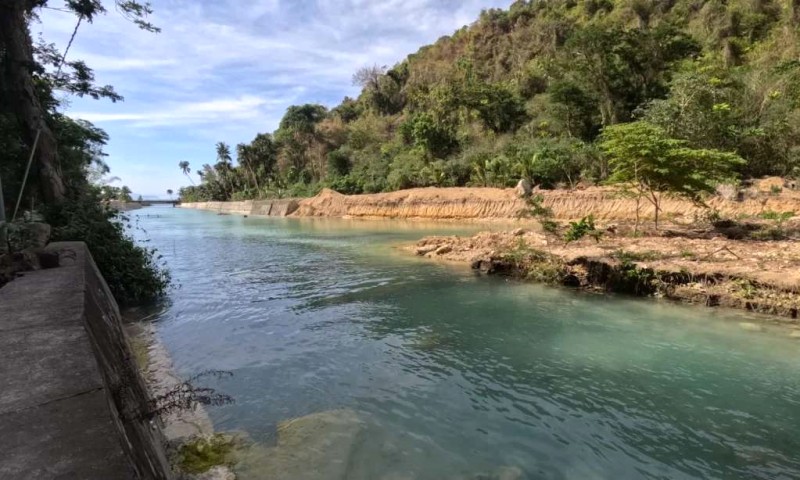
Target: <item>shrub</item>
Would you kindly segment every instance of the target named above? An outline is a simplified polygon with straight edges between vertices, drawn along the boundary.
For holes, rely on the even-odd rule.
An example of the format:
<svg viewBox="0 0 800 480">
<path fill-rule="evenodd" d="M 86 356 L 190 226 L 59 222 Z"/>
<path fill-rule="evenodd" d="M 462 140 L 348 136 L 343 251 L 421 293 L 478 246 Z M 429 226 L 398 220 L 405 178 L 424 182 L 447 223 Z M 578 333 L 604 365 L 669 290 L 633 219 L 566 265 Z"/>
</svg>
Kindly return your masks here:
<svg viewBox="0 0 800 480">
<path fill-rule="evenodd" d="M 777 212 L 775 211 L 768 210 L 763 212 L 758 215 L 762 219 L 775 221 L 780 227 L 783 223 L 787 220 L 795 216 L 795 211 L 789 211 Z"/>
<path fill-rule="evenodd" d="M 564 236 L 565 242 L 568 243 L 579 240 L 585 236 L 588 235 L 595 239 L 597 243 L 602 235 L 602 232 L 598 231 L 595 226 L 593 215 L 584 216 L 579 222 L 570 222 L 570 225 Z"/>
<path fill-rule="evenodd" d="M 128 217 L 101 204 L 95 193 L 89 192 L 76 199 L 72 199 L 59 207 L 53 207 L 44 213 L 46 218 L 53 228 L 51 241 L 82 241 L 86 243 L 99 269 L 117 301 L 123 305 L 136 304 L 156 299 L 165 294 L 171 283 L 171 277 L 165 267 L 159 263 L 161 257 L 154 248 L 148 248 L 136 245 L 125 229 L 131 226 Z"/>
</svg>

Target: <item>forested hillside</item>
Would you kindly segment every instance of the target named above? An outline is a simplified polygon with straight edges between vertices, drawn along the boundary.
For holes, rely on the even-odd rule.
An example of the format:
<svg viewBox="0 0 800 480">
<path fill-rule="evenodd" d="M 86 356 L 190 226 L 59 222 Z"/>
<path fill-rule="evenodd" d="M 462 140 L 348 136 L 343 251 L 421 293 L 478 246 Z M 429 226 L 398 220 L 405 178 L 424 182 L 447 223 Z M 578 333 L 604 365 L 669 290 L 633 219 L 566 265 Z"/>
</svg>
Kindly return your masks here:
<svg viewBox="0 0 800 480">
<path fill-rule="evenodd" d="M 369 67 L 356 72 L 353 80 L 363 87 L 360 95 L 330 109 L 320 105 L 290 106 L 274 134 L 264 133 L 235 149 L 236 166 L 226 143 L 217 144 L 218 163 L 201 167 L 201 184 L 181 190 L 184 200 L 244 198 L 312 194 L 324 185 L 344 193 L 376 192 L 422 186 L 511 186 L 523 176 L 544 187 L 604 181 L 609 177 L 609 149 L 600 148 L 604 130 L 618 124 L 633 123 L 628 129 L 649 141 L 703 153 L 685 158 L 708 158 L 708 154 L 730 152 L 738 176 L 797 175 L 800 171 L 800 52 L 799 44 L 800 0 L 555 0 L 517 1 L 507 10 L 485 10 L 474 24 L 419 50 L 391 68 Z M 191 167 L 183 161 L 181 167 L 189 175 Z"/>
</svg>

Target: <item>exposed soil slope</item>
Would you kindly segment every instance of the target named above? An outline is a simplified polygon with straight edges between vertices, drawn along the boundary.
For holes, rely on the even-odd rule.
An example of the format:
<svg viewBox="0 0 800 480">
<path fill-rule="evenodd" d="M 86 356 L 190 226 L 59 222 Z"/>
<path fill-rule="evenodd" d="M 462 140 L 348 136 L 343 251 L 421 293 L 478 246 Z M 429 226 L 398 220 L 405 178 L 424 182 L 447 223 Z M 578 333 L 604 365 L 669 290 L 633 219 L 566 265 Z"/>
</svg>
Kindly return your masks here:
<svg viewBox="0 0 800 480">
<path fill-rule="evenodd" d="M 481 188 L 438 188 L 430 187 L 385 193 L 348 196 L 326 189 L 314 197 L 301 200 L 293 216 L 420 218 L 425 219 L 515 219 L 525 207 L 524 201 L 518 197 L 513 189 Z M 584 189 L 566 190 L 542 190 L 535 192 L 543 197 L 545 206 L 551 209 L 556 219 L 577 219 L 592 213 L 597 220 L 614 221 L 634 220 L 636 211 L 636 201 L 622 196 L 615 189 L 607 187 L 589 187 Z M 767 211 L 800 211 L 800 192 L 788 190 L 774 191 L 757 186 L 742 193 L 742 201 L 727 200 L 720 196 L 715 196 L 708 200 L 708 206 L 730 216 L 751 216 Z M 662 218 L 666 219 L 691 221 L 705 210 L 689 201 L 666 197 L 662 202 Z M 651 204 L 644 202 L 641 206 L 641 218 L 651 218 L 654 212 Z"/>
</svg>

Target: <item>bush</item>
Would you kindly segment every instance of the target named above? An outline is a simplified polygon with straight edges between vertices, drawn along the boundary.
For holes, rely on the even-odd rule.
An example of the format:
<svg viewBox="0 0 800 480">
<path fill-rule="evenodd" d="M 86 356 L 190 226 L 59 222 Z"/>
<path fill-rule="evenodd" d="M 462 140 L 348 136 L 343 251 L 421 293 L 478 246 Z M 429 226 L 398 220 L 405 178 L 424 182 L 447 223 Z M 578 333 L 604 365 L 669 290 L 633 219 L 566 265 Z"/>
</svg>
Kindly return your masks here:
<svg viewBox="0 0 800 480">
<path fill-rule="evenodd" d="M 332 176 L 327 179 L 326 183 L 329 188 L 343 194 L 347 194 L 350 195 L 363 193 L 363 186 L 359 180 L 353 175 L 347 175 L 343 176 Z"/>
<path fill-rule="evenodd" d="M 599 231 L 595 227 L 593 215 L 584 216 L 579 222 L 570 222 L 570 226 L 565 233 L 564 238 L 566 243 L 573 242 L 579 240 L 585 236 L 588 235 L 594 238 L 596 242 L 598 242 L 603 233 Z"/>
<path fill-rule="evenodd" d="M 46 218 L 53 228 L 52 241 L 82 241 L 86 243 L 99 269 L 117 301 L 122 305 L 138 304 L 156 299 L 164 295 L 171 284 L 171 277 L 165 267 L 158 263 L 161 257 L 154 248 L 148 248 L 136 245 L 125 229 L 130 226 L 128 217 L 102 205 L 95 193 L 89 192 L 58 207 L 52 207 L 45 214 Z"/>
</svg>

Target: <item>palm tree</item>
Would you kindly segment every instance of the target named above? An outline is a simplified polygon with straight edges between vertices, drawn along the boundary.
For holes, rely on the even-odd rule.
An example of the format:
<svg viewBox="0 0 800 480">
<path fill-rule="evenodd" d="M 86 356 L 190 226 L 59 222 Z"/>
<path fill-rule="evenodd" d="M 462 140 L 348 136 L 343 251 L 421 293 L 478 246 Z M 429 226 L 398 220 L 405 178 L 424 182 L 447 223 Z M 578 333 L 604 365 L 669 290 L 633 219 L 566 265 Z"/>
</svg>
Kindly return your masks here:
<svg viewBox="0 0 800 480">
<path fill-rule="evenodd" d="M 190 175 L 188 174 L 191 172 L 190 165 L 188 161 L 180 161 L 178 165 L 181 170 L 184 174 L 189 179 L 193 186 L 195 184 Z"/>
<path fill-rule="evenodd" d="M 253 166 L 253 155 L 252 148 L 245 144 L 241 143 L 237 145 L 237 155 L 238 163 L 247 169 L 249 172 L 253 181 L 255 190 L 258 194 L 260 190 L 256 175 Z"/>
<path fill-rule="evenodd" d="M 167 189 L 167 194 L 169 195 L 170 199 L 171 200 L 172 200 L 173 190 L 171 189 Z"/>
<path fill-rule="evenodd" d="M 214 166 L 215 169 L 219 174 L 223 181 L 223 184 L 226 188 L 226 194 L 229 198 L 233 192 L 233 186 L 230 177 L 230 172 L 232 169 L 232 160 L 230 148 L 225 142 L 219 142 L 216 144 L 217 162 Z"/>
</svg>

